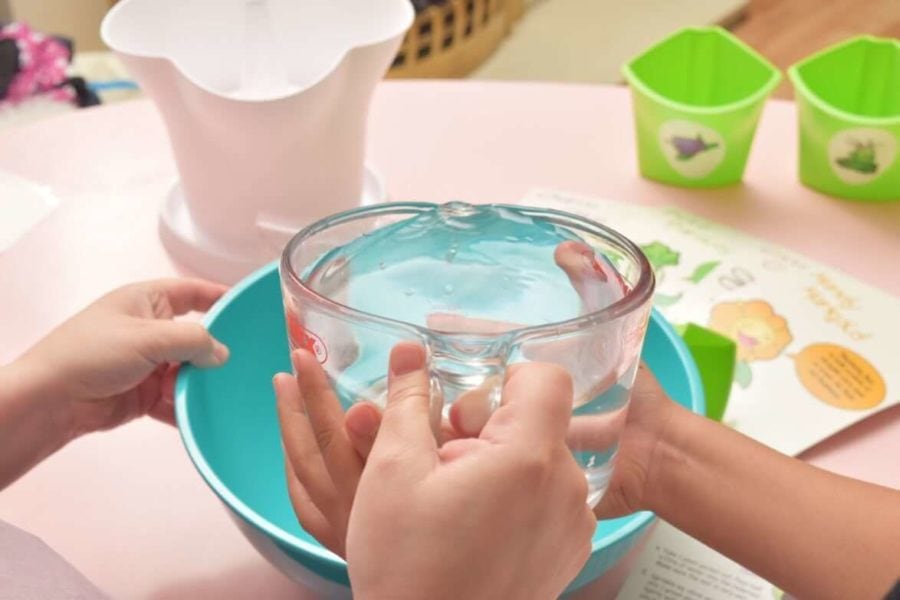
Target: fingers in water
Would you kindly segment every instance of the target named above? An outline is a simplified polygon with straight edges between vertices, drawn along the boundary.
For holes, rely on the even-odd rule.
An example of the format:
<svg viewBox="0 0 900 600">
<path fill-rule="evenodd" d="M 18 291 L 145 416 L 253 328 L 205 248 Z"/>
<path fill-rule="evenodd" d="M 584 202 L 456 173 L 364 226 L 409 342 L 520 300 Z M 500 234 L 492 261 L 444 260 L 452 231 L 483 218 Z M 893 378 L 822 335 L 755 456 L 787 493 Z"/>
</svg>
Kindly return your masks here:
<svg viewBox="0 0 900 600">
<path fill-rule="evenodd" d="M 477 437 L 490 418 L 493 408 L 494 387 L 501 384 L 497 378 L 488 381 L 476 388 L 461 394 L 451 406 L 449 416 L 452 425 L 460 437 Z"/>
<path fill-rule="evenodd" d="M 459 313 L 436 312 L 427 315 L 426 324 L 429 329 L 442 332 L 485 334 L 501 334 L 524 326 L 516 323 L 467 317 Z"/>
<path fill-rule="evenodd" d="M 567 371 L 558 365 L 542 363 L 531 363 L 516 369 L 506 382 L 503 391 L 504 401 L 491 417 L 483 429 L 481 436 L 488 439 L 505 441 L 514 444 L 527 444 L 532 447 L 552 447 L 565 437 L 571 416 L 573 395 L 572 380 Z"/>
<path fill-rule="evenodd" d="M 582 415 L 572 417 L 566 437 L 568 446 L 574 451 L 595 452 L 603 452 L 609 450 L 619 441 L 627 416 L 627 407 L 612 412 L 593 415 Z"/>
<path fill-rule="evenodd" d="M 344 426 L 345 416 L 339 400 L 333 390 L 330 381 L 318 361 L 312 353 L 302 349 L 294 352 L 292 358 L 312 435 L 335 487 L 348 504 L 352 501 L 361 473 L 363 464 L 352 443 Z"/>
<path fill-rule="evenodd" d="M 583 311 L 587 313 L 599 310 L 621 299 L 626 293 L 626 285 L 619 274 L 606 258 L 598 254 L 584 242 L 566 241 L 557 246 L 554 255 L 555 262 L 566 274 L 571 284 L 580 297 L 584 306 Z"/>
</svg>

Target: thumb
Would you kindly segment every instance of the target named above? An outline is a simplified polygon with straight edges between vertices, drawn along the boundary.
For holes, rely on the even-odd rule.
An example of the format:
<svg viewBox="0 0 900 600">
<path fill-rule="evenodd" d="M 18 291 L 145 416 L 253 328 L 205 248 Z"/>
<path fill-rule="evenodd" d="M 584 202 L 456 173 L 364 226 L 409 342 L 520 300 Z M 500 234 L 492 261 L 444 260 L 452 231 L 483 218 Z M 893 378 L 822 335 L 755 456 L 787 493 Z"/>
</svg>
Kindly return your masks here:
<svg viewBox="0 0 900 600">
<path fill-rule="evenodd" d="M 352 446 L 362 460 L 367 460 L 376 439 L 382 418 L 381 412 L 377 406 L 368 402 L 360 402 L 352 406 L 347 410 L 344 420 L 344 426 Z"/>
<path fill-rule="evenodd" d="M 145 357 L 156 364 L 171 362 L 188 362 L 198 367 L 209 367 L 220 366 L 228 359 L 229 351 L 226 346 L 214 338 L 199 322 L 180 322 L 165 320 L 155 320 L 152 324 L 144 350 Z"/>
<path fill-rule="evenodd" d="M 514 445 L 526 445 L 531 449 L 548 449 L 565 441 L 573 407 L 573 388 L 571 378 L 566 370 L 556 364 L 538 363 L 524 363 L 513 370 L 504 386 L 502 404 L 491 416 L 481 433 L 481 438 Z"/>
<path fill-rule="evenodd" d="M 431 425 L 431 388 L 429 375 L 425 367 L 425 349 L 416 343 L 403 342 L 394 347 L 391 353 L 387 404 L 382 419 L 380 430 L 373 449 L 373 456 L 385 450 L 395 452 L 399 449 L 414 449 L 418 457 L 436 456 L 437 446 Z"/>
</svg>

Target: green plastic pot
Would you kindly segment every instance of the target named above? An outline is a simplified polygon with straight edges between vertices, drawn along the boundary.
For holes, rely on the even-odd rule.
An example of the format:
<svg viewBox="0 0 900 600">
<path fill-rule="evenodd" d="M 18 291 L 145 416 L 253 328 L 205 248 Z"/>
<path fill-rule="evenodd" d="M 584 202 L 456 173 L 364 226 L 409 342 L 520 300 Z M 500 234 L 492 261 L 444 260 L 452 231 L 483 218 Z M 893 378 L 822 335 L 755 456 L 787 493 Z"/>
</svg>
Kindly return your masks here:
<svg viewBox="0 0 900 600">
<path fill-rule="evenodd" d="M 854 200 L 887 201 L 900 199 L 900 161 L 897 154 L 900 149 L 900 40 L 861 36 L 840 43 L 804 59 L 789 69 L 789 75 L 796 89 L 799 123 L 799 175 L 802 182 L 809 187 L 827 194 Z"/>
<path fill-rule="evenodd" d="M 645 51 L 623 67 L 623 73 L 631 87 L 636 130 L 640 173 L 647 178 L 685 187 L 713 187 L 734 184 L 741 180 L 764 101 L 781 79 L 780 72 L 751 48 L 720 27 L 691 27 L 679 31 Z"/>
</svg>

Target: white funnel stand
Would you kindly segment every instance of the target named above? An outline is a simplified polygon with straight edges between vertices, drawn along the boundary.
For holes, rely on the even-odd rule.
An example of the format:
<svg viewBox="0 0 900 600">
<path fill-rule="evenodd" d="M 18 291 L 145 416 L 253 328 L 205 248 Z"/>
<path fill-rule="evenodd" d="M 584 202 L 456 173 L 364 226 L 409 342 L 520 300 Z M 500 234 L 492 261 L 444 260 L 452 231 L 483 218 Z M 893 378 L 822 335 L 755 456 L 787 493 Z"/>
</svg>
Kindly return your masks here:
<svg viewBox="0 0 900 600">
<path fill-rule="evenodd" d="M 408 0 L 122 0 L 107 14 L 100 31 L 105 42 L 119 53 L 130 72 L 159 108 L 167 128 L 181 179 L 163 207 L 160 235 L 176 258 L 203 275 L 231 283 L 277 255 L 290 235 L 310 221 L 384 197 L 379 180 L 364 165 L 366 118 L 372 92 L 391 62 L 415 14 Z"/>
</svg>

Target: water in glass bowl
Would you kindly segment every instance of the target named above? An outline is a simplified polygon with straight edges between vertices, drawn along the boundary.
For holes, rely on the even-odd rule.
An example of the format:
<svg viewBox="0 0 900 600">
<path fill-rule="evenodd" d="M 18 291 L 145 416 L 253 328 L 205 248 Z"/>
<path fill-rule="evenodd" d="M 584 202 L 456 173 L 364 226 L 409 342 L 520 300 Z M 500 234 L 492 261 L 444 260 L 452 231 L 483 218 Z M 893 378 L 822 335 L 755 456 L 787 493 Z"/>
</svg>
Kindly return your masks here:
<svg viewBox="0 0 900 600">
<path fill-rule="evenodd" d="M 638 355 L 621 352 L 621 329 L 596 327 L 588 331 L 513 345 L 456 348 L 454 338 L 437 332 L 493 334 L 500 340 L 507 331 L 562 322 L 601 309 L 623 298 L 629 288 L 614 266 L 619 258 L 612 252 L 595 251 L 571 229 L 511 207 L 485 206 L 452 203 L 428 208 L 407 219 L 385 225 L 323 254 L 302 274 L 306 285 L 318 293 L 353 309 L 433 330 L 440 342 L 430 343 L 435 368 L 444 370 L 438 375 L 451 400 L 490 381 L 508 363 L 530 360 L 550 361 L 565 365 L 574 379 L 575 392 L 573 419 L 607 419 L 615 428 L 616 416 L 626 406 Z M 377 330 L 360 327 L 352 329 L 355 346 L 352 363 L 345 366 L 335 383 L 344 405 L 363 399 L 383 403 L 386 384 L 386 356 L 395 340 Z M 573 453 L 584 468 L 591 485 L 591 501 L 598 499 L 606 485 L 616 444 L 592 447 L 590 437 L 574 440 Z M 499 401 L 498 396 L 489 403 L 493 409 Z"/>
</svg>

